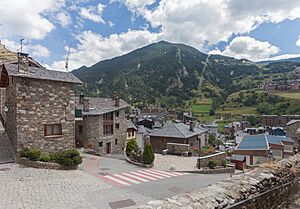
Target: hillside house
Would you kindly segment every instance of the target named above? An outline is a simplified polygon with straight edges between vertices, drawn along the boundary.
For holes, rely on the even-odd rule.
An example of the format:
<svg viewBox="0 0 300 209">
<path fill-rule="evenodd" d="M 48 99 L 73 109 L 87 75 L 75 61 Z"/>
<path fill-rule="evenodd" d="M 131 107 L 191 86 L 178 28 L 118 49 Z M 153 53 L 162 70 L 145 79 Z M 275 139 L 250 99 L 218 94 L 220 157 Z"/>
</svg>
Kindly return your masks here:
<svg viewBox="0 0 300 209">
<path fill-rule="evenodd" d="M 176 123 L 168 122 L 160 129 L 155 130 L 148 134 L 149 137 L 150 135 L 150 142 L 152 145 L 154 152 L 158 153 L 162 153 L 163 150 L 167 149 L 168 145 L 168 143 L 189 145 L 190 152 L 191 151 L 199 148 L 199 138 L 201 141 L 201 147 L 206 146 L 207 146 L 208 142 L 208 132 L 206 129 L 199 127 L 195 127 L 195 124 L 191 122 L 190 125 L 188 125 L 181 123 Z"/>
<path fill-rule="evenodd" d="M 97 153 L 101 155 L 112 154 L 122 154 L 124 149 L 126 145 L 127 135 L 127 125 L 126 112 L 129 105 L 123 100 L 118 98 L 117 96 L 112 98 L 101 98 L 85 97 L 82 95 L 76 98 L 76 102 L 75 102 L 77 114 L 76 121 L 76 145 L 79 147 L 83 147 L 87 149 L 94 149 Z"/>
<path fill-rule="evenodd" d="M 3 64 L 1 67 L 0 81 L 1 93 L 1 118 L 15 153 L 19 152 L 25 147 L 37 147 L 44 151 L 51 152 L 64 149 L 75 148 L 75 97 L 74 88 L 75 84 L 81 84 L 81 81 L 71 73 L 48 70 L 37 65 L 33 65 L 28 59 L 28 54 L 18 53 L 18 63 L 8 64 Z"/>
<path fill-rule="evenodd" d="M 236 148 L 233 152 L 234 156 L 238 156 L 240 160 L 245 161 L 248 166 L 256 165 L 272 160 L 279 160 L 294 154 L 294 142 L 289 138 L 281 136 L 265 135 L 245 135 Z M 236 158 L 233 160 L 237 160 Z"/>
</svg>

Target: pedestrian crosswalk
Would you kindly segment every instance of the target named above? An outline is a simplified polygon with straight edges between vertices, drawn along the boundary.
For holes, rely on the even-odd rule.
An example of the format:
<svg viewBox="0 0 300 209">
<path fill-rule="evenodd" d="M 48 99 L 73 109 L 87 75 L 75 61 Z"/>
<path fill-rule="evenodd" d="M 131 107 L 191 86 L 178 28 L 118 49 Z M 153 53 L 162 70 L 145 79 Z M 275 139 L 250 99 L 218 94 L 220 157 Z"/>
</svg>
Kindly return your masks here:
<svg viewBox="0 0 300 209">
<path fill-rule="evenodd" d="M 115 174 L 107 175 L 103 176 L 103 179 L 114 184 L 116 184 L 120 186 L 130 186 L 136 184 L 146 183 L 152 181 L 162 180 L 162 179 L 175 177 L 185 175 L 189 174 L 188 173 L 170 172 L 162 171 L 154 169 L 143 169 L 145 170 L 141 170 L 124 173 Z"/>
</svg>

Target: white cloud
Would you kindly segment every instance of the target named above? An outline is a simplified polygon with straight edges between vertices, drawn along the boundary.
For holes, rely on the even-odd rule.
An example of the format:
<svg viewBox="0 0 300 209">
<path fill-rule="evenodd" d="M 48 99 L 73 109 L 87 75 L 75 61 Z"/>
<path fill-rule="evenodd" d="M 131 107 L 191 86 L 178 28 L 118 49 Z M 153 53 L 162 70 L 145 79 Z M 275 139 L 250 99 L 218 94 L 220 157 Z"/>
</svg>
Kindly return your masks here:
<svg viewBox="0 0 300 209">
<path fill-rule="evenodd" d="M 190 0 L 186 1 L 178 0 L 160 0 L 159 6 L 149 11 L 146 6 L 154 3 L 154 0 L 113 0 L 121 2 L 131 11 L 146 18 L 152 27 L 160 27 L 164 38 L 170 41 L 177 42 L 184 42 L 202 50 L 205 44 L 215 44 L 221 41 L 226 41 L 234 34 L 247 34 L 264 22 L 270 22 L 277 23 L 287 19 L 294 19 L 300 16 L 300 0 L 288 0 L 250 0 Z"/>
<path fill-rule="evenodd" d="M 300 36 L 299 36 L 297 41 L 296 44 L 296 45 L 300 47 Z"/>
<path fill-rule="evenodd" d="M 72 20 L 71 22 L 71 18 L 67 13 L 61 12 L 60 12 L 56 14 L 56 18 L 60 25 L 64 28 L 71 24 Z"/>
<path fill-rule="evenodd" d="M 0 9 L 0 37 L 22 36 L 31 39 L 43 39 L 48 33 L 52 31 L 55 27 L 49 20 L 45 18 L 45 14 L 52 13 L 57 11 L 64 6 L 64 0 L 21 0 L 23 1 L 15 0 L 1 0 Z"/>
<path fill-rule="evenodd" d="M 82 18 L 90 20 L 95 22 L 102 23 L 104 24 L 105 22 L 102 17 L 103 12 L 105 7 L 106 6 L 100 3 L 96 6 L 92 6 L 86 7 L 84 9 L 84 7 L 80 9 L 80 14 Z"/>
<path fill-rule="evenodd" d="M 300 57 L 300 54 L 282 54 L 284 55 L 280 55 L 278 56 L 272 57 L 268 59 L 263 60 L 263 61 L 272 60 L 278 60 L 287 59 L 296 58 Z"/>
<path fill-rule="evenodd" d="M 159 40 L 159 35 L 151 33 L 148 31 L 141 31 L 129 31 L 125 33 L 117 34 L 110 35 L 109 37 L 104 37 L 91 31 L 85 31 L 76 37 L 79 43 L 71 52 L 69 62 L 69 69 L 73 70 L 82 66 L 83 65 L 90 66 L 95 63 L 105 59 L 112 58 L 129 52 L 139 47 L 144 46 Z M 63 60 L 54 62 L 49 68 L 59 70 L 64 70 L 65 60 Z"/>
<path fill-rule="evenodd" d="M 35 45 L 30 44 L 25 42 L 23 46 L 23 52 L 28 53 L 29 53 L 30 56 L 35 57 L 41 58 L 45 58 L 50 56 L 50 51 L 45 47 L 39 44 Z M 6 48 L 14 52 L 20 51 L 20 43 L 10 40 L 6 39 L 2 39 L 1 42 L 3 44 L 7 47 Z"/>
<path fill-rule="evenodd" d="M 219 54 L 227 56 L 234 57 L 238 59 L 244 58 L 247 59 L 254 61 L 258 61 L 268 59 L 272 56 L 277 54 L 281 51 L 278 47 L 274 46 L 268 42 L 262 42 L 248 36 L 241 36 L 233 39 L 225 49 L 224 51 L 216 50 L 211 51 L 210 54 Z"/>
</svg>

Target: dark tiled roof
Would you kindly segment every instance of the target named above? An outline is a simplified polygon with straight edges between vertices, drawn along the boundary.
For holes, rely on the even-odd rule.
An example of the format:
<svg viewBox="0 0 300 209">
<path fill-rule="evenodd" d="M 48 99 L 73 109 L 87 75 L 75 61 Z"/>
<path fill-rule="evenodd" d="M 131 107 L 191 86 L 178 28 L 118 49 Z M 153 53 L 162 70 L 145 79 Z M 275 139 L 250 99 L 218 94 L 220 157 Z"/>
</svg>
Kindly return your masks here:
<svg viewBox="0 0 300 209">
<path fill-rule="evenodd" d="M 137 128 L 133 123 L 131 120 L 127 120 L 127 129 L 133 129 L 137 130 Z"/>
<path fill-rule="evenodd" d="M 84 98 L 89 100 L 89 108 L 90 108 L 88 112 L 82 111 L 82 114 L 85 115 L 101 115 L 107 113 L 112 112 L 123 109 L 129 107 L 129 104 L 124 101 L 125 100 L 120 99 L 120 104 L 119 106 L 115 106 L 115 101 L 111 98 L 107 98 L 89 97 L 84 97 Z M 83 104 L 79 103 L 79 97 L 76 97 L 75 103 L 76 107 L 76 109 L 83 110 Z"/>
<path fill-rule="evenodd" d="M 6 70 L 9 76 L 37 79 L 55 81 L 65 82 L 81 84 L 82 82 L 75 76 L 71 73 L 58 71 L 50 70 L 48 70 L 44 68 L 28 67 L 29 72 L 25 74 L 23 73 L 19 73 L 18 70 L 18 65 L 16 64 L 4 64 Z"/>
<path fill-rule="evenodd" d="M 190 130 L 190 126 L 182 123 L 167 123 L 161 128 L 153 131 L 148 135 L 151 136 L 167 137 L 178 138 L 189 138 L 196 135 L 201 134 L 207 131 L 206 129 L 195 127 L 193 132 Z"/>
</svg>

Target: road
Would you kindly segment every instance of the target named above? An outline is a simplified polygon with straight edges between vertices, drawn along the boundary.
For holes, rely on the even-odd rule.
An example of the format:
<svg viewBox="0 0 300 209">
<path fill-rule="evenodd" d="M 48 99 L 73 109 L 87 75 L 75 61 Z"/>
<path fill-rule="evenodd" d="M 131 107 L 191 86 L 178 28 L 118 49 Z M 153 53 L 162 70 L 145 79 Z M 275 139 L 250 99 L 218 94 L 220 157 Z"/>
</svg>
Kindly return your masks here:
<svg viewBox="0 0 300 209">
<path fill-rule="evenodd" d="M 103 192 L 96 197 L 91 195 L 90 200 L 94 205 L 101 205 L 101 208 L 123 208 L 123 206 L 129 206 L 145 204 L 147 202 L 151 200 L 159 200 L 197 189 L 203 187 L 205 187 L 216 182 L 229 177 L 229 174 L 204 175 L 198 174 L 192 174 L 172 172 L 150 169 L 141 168 L 127 163 L 122 157 L 116 157 L 112 158 L 106 157 L 101 157 L 85 155 L 83 163 L 80 167 L 80 169 L 87 173 L 96 177 L 101 181 L 112 186 L 107 192 Z"/>
</svg>

